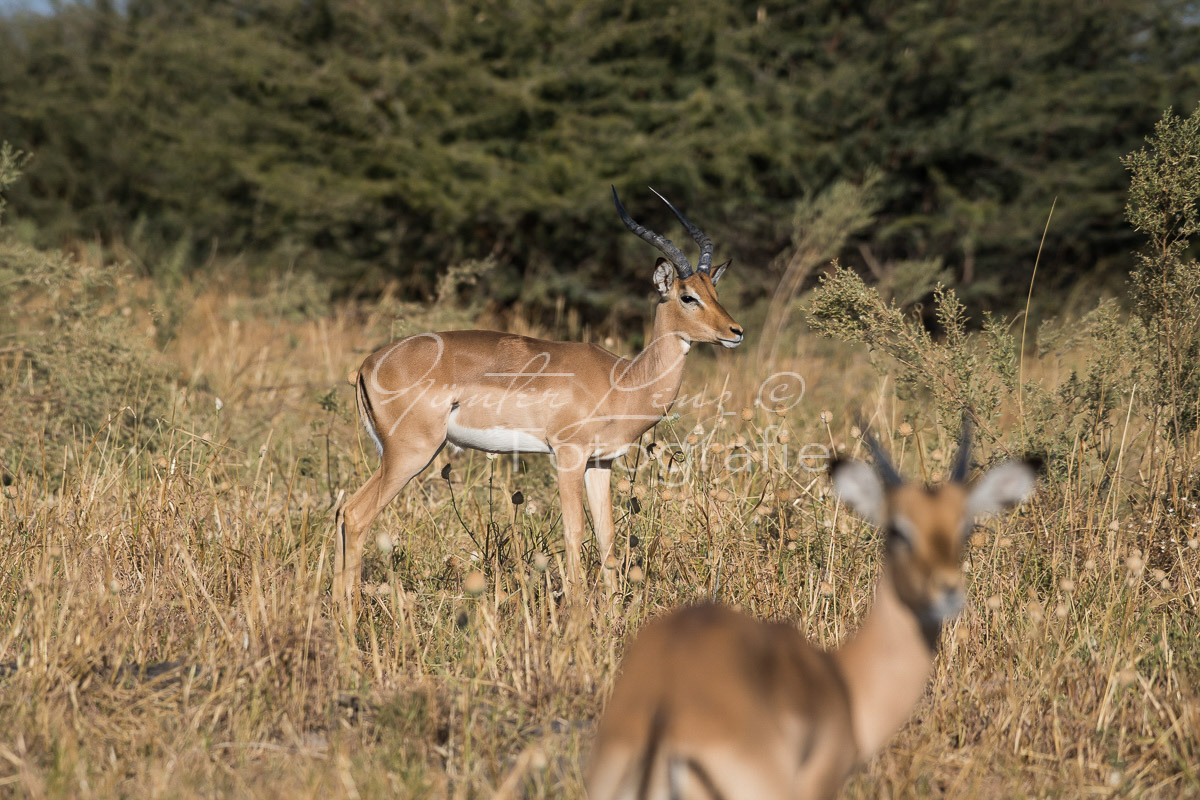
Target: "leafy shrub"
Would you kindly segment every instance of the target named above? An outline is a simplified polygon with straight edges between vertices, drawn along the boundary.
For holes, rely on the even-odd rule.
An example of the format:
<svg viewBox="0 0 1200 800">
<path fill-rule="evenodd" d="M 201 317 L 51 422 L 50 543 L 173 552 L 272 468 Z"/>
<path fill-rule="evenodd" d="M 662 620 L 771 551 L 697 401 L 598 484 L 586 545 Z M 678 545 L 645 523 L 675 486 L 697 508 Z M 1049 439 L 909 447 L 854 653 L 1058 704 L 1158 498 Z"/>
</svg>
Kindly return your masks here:
<svg viewBox="0 0 1200 800">
<path fill-rule="evenodd" d="M 1043 327 L 1038 356 L 1071 363 L 1071 352 L 1086 353 L 1083 364 L 1072 367 L 1054 387 L 1023 378 L 1020 352 L 1005 320 L 985 314 L 981 332 L 968 331 L 964 309 L 953 290 L 938 286 L 934 292 L 937 338 L 919 317 L 884 299 L 854 272 L 835 265 L 814 294 L 810 309 L 812 326 L 819 334 L 865 345 L 882 369 L 893 370 L 900 389 L 930 398 L 942 420 L 952 419 L 961 407 L 973 409 L 985 434 L 998 438 L 986 421 L 1007 411 L 1019 414 L 1020 426 L 1001 447 L 1006 450 L 1035 449 L 1053 456 L 1070 453 L 1076 442 L 1106 463 L 1113 444 L 1111 435 L 1119 409 L 1145 411 L 1172 443 L 1177 465 L 1191 463 L 1190 436 L 1200 425 L 1200 265 L 1190 254 L 1193 236 L 1200 230 L 1200 108 L 1186 120 L 1168 110 L 1145 147 L 1123 159 L 1131 174 L 1128 219 L 1148 239 L 1130 275 L 1135 315 L 1127 318 L 1114 301 L 1104 301 L 1067 331 L 1051 323 Z"/>
<path fill-rule="evenodd" d="M 1168 109 L 1145 147 L 1128 155 L 1123 162 L 1132 176 L 1127 215 L 1132 225 L 1148 239 L 1138 256 L 1131 278 L 1136 313 L 1148 330 L 1150 348 L 1147 356 L 1156 367 L 1149 372 L 1148 392 L 1156 419 L 1163 418 L 1169 437 L 1181 446 L 1180 453 L 1186 460 L 1187 434 L 1200 427 L 1200 262 L 1190 257 L 1193 236 L 1200 232 L 1200 108 L 1184 119 Z"/>
<path fill-rule="evenodd" d="M 835 263 L 833 271 L 823 276 L 810 304 L 810 325 L 817 334 L 867 346 L 873 362 L 882 370 L 894 367 L 898 390 L 905 396 L 921 395 L 933 399 L 938 417 L 948 423 L 960 417 L 963 406 L 972 409 L 985 433 L 995 439 L 989 420 L 1001 412 L 1001 390 L 1014 388 L 1017 379 L 1012 340 L 994 317 L 986 316 L 983 334 L 968 332 L 965 310 L 954 291 L 939 284 L 934 289 L 934 311 L 944 336 L 936 341 L 918 312 L 907 313 L 893 302 L 884 300 L 877 289 L 867 286 L 858 274 Z"/>
<path fill-rule="evenodd" d="M 1053 469 L 1065 469 L 1068 456 L 1077 445 L 1103 461 L 1112 443 L 1113 413 L 1128 398 L 1140 377 L 1146 342 L 1139 321 L 1123 318 L 1114 302 L 1106 301 L 1071 327 L 1072 335 L 1048 325 L 1039 356 L 1071 362 L 1077 352 L 1083 354 L 1084 365 L 1067 370 L 1066 377 L 1053 387 L 1023 375 L 1019 344 L 1006 319 L 984 313 L 981 330 L 972 330 L 964 307 L 953 290 L 939 285 L 934 289 L 934 307 L 938 336 L 929 329 L 918 308 L 908 313 L 870 287 L 855 272 L 836 265 L 822 280 L 810 303 L 810 325 L 818 334 L 866 346 L 877 369 L 893 374 L 900 397 L 931 399 L 937 420 L 953 428 L 965 407 L 970 410 L 983 437 L 994 442 L 999 452 L 1015 455 L 1032 452 L 1047 456 Z M 1000 424 L 1000 416 L 1015 415 L 1019 424 Z"/>
<path fill-rule="evenodd" d="M 111 423 L 118 430 L 130 431 L 166 411 L 169 376 L 154 350 L 132 322 L 132 309 L 117 306 L 117 290 L 128 277 L 119 265 L 85 263 L 61 251 L 41 251 L 10 236 L 0 219 L 0 354 L 0 379 L 4 382 L 0 397 L 0 463 L 12 472 L 23 458 L 41 461 L 44 443 L 62 444 L 76 435 L 90 436 Z M 0 150 L 0 193 L 18 179 L 23 157 L 6 144 Z M 60 456 L 51 453 L 47 463 L 53 469 Z"/>
</svg>

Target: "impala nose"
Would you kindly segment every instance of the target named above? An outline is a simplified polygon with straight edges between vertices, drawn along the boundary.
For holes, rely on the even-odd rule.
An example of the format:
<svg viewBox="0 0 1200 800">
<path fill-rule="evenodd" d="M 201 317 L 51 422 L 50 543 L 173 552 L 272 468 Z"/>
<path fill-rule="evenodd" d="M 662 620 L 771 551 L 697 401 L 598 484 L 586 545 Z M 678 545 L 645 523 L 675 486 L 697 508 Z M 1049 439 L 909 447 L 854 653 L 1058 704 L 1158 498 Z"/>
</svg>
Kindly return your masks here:
<svg viewBox="0 0 1200 800">
<path fill-rule="evenodd" d="M 959 587 L 946 592 L 941 601 L 943 613 L 946 618 L 952 617 L 958 614 L 961 610 L 965 601 L 965 597 L 963 592 Z"/>
<path fill-rule="evenodd" d="M 744 335 L 743 329 L 740 326 L 734 325 L 729 326 L 730 337 L 718 337 L 718 340 L 723 347 L 730 348 L 736 347 L 743 341 Z"/>
<path fill-rule="evenodd" d="M 738 326 L 734 325 L 730 326 L 730 330 L 735 338 L 742 338 L 744 333 L 743 329 Z"/>
</svg>

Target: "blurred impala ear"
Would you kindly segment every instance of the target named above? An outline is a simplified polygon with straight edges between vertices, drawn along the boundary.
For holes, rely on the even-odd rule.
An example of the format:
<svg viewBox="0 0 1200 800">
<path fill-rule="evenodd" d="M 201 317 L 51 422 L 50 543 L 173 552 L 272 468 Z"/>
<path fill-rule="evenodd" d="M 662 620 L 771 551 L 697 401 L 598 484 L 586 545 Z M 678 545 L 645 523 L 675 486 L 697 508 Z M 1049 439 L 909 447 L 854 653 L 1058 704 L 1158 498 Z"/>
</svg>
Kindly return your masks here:
<svg viewBox="0 0 1200 800">
<path fill-rule="evenodd" d="M 830 468 L 831 478 L 835 494 L 862 517 L 878 527 L 883 525 L 886 507 L 884 485 L 876 471 L 862 462 L 851 460 L 842 460 L 833 462 Z"/>
<path fill-rule="evenodd" d="M 711 280 L 714 285 L 719 281 L 726 269 L 730 266 L 732 259 L 729 259 L 724 262 L 713 269 L 711 277 Z"/>
<path fill-rule="evenodd" d="M 970 490 L 967 500 L 967 511 L 973 517 L 996 513 L 1014 507 L 1024 501 L 1033 491 L 1036 480 L 1036 470 L 1029 464 L 1022 461 L 1007 461 L 993 468 L 983 475 Z"/>
<path fill-rule="evenodd" d="M 658 258 L 653 276 L 654 283 L 661 297 L 665 300 L 669 295 L 675 279 L 675 270 L 669 262 L 663 258 Z"/>
</svg>

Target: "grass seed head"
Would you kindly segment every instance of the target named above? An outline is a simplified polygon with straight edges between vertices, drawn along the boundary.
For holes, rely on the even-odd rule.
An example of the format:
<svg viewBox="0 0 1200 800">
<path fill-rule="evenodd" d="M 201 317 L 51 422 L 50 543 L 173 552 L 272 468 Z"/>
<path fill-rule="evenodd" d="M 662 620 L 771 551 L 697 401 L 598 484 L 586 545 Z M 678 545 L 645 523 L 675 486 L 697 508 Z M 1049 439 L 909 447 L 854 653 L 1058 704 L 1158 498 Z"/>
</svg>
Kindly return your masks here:
<svg viewBox="0 0 1200 800">
<path fill-rule="evenodd" d="M 478 570 L 472 570 L 465 578 L 463 584 L 464 591 L 469 595 L 474 596 L 481 595 L 487 588 L 487 582 L 483 573 Z"/>
</svg>

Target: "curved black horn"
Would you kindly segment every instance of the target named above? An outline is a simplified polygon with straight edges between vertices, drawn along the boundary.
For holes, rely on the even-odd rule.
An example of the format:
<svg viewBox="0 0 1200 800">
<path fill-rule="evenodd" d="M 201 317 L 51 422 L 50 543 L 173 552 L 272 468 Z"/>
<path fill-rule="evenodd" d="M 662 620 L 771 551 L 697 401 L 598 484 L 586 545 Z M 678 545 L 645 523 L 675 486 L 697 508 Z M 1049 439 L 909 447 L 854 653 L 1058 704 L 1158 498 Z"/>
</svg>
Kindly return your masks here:
<svg viewBox="0 0 1200 800">
<path fill-rule="evenodd" d="M 680 279 L 690 277 L 694 271 L 686 256 L 671 241 L 639 224 L 629 215 L 620 200 L 614 185 L 612 190 L 615 207 L 622 221 L 629 230 L 659 250 L 674 266 Z"/>
<path fill-rule="evenodd" d="M 874 460 L 877 473 L 887 486 L 893 488 L 903 484 L 903 479 L 892 464 L 889 457 L 877 439 L 872 434 L 869 428 L 869 423 L 860 415 L 859 420 L 859 427 L 862 432 L 862 439 L 866 444 Z"/>
<path fill-rule="evenodd" d="M 950 478 L 951 482 L 960 483 L 965 482 L 970 463 L 970 450 L 972 435 L 972 421 L 968 411 L 964 410 L 958 447 Z"/>
<path fill-rule="evenodd" d="M 663 201 L 673 213 L 700 247 L 701 252 L 697 267 L 698 272 L 707 273 L 711 271 L 714 246 L 710 238 L 677 209 L 670 201 L 651 187 L 647 187 Z"/>
</svg>

